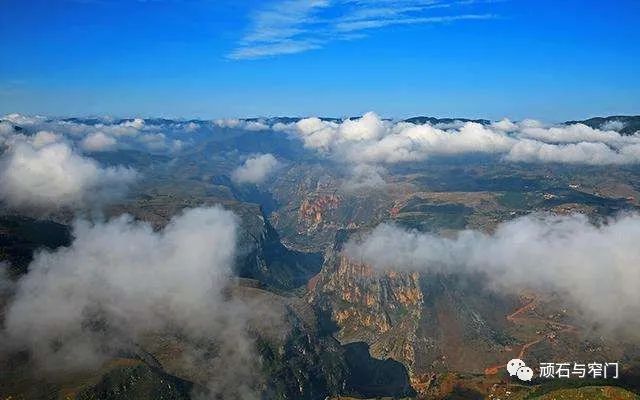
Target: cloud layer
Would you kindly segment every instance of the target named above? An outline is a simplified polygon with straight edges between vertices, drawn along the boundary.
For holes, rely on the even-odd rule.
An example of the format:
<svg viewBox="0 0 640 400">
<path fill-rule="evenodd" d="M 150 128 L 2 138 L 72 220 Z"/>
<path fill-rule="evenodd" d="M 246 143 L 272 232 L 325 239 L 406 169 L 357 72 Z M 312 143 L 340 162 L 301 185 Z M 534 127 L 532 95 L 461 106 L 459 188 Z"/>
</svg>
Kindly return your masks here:
<svg viewBox="0 0 640 400">
<path fill-rule="evenodd" d="M 239 129 L 251 131 L 260 131 L 269 130 L 270 126 L 263 121 L 259 120 L 245 120 L 233 118 L 227 118 L 225 119 L 217 119 L 213 121 L 214 125 L 220 128 L 224 128 Z"/>
<path fill-rule="evenodd" d="M 101 167 L 96 161 L 79 155 L 66 142 L 57 142 L 55 137 L 46 132 L 40 132 L 30 140 L 15 140 L 0 158 L 0 199 L 13 208 L 24 209 L 48 210 L 63 207 L 93 207 L 121 195 L 136 178 L 137 174 L 134 170 L 122 167 Z"/>
<path fill-rule="evenodd" d="M 353 164 L 380 165 L 403 162 L 422 161 L 434 156 L 469 154 L 474 153 L 498 155 L 507 161 L 541 163 L 554 162 L 558 163 L 600 165 L 621 164 L 635 164 L 640 162 L 640 133 L 624 136 L 615 131 L 602 131 L 580 124 L 547 127 L 538 121 L 526 120 L 515 124 L 507 119 L 488 125 L 472 122 L 453 124 L 447 127 L 384 120 L 370 111 L 360 118 L 336 122 L 310 118 L 304 119 L 292 124 L 274 124 L 273 129 L 290 133 L 300 138 L 305 146 L 337 160 Z"/>
<path fill-rule="evenodd" d="M 51 119 L 37 116 L 33 117 L 16 114 L 10 114 L 2 117 L 3 121 L 0 126 L 0 138 L 4 130 L 8 132 L 5 136 L 12 134 L 12 129 L 7 129 L 9 123 L 14 124 L 31 132 L 47 131 L 64 137 L 69 143 L 76 144 L 78 148 L 85 152 L 93 152 L 112 151 L 120 149 L 131 149 L 162 153 L 171 153 L 181 149 L 184 145 L 184 139 L 189 139 L 189 134 L 199 131 L 201 127 L 193 122 L 187 122 L 163 120 L 151 120 L 150 123 L 140 118 L 116 120 L 109 117 L 78 119 Z"/>
<path fill-rule="evenodd" d="M 66 143 L 74 154 L 124 150 L 133 150 L 174 155 L 185 147 L 216 136 L 234 135 L 233 130 L 260 132 L 271 130 L 285 133 L 326 159 L 345 166 L 345 174 L 355 187 L 384 185 L 387 165 L 423 161 L 433 157 L 479 154 L 489 155 L 506 162 L 579 164 L 600 166 L 638 164 L 640 160 L 640 133 L 623 135 L 614 130 L 595 129 L 579 123 L 567 125 L 547 125 L 535 120 L 511 121 L 507 119 L 484 124 L 474 122 L 452 121 L 445 123 L 424 123 L 396 122 L 382 118 L 370 111 L 359 118 L 340 120 L 329 120 L 312 117 L 289 122 L 293 119 L 219 119 L 211 121 L 176 121 L 157 119 L 144 120 L 139 118 L 120 120 L 106 118 L 57 120 L 13 114 L 4 117 L 5 122 L 0 123 L 0 142 L 9 145 L 26 141 L 36 150 L 54 143 Z M 251 158 L 231 175 L 237 183 L 262 183 L 278 165 L 267 156 Z M 13 131 L 12 123 L 27 128 L 22 132 Z M 608 128 L 621 128 L 622 124 L 607 124 Z"/>
<path fill-rule="evenodd" d="M 249 158 L 240 166 L 233 171 L 232 172 L 231 177 L 234 182 L 242 184 L 245 183 L 259 184 L 265 181 L 280 167 L 281 163 L 271 154 L 260 154 Z"/>
<path fill-rule="evenodd" d="M 29 272 L 18 281 L 13 299 L 7 308 L 3 343 L 15 349 L 27 348 L 44 369 L 77 368 L 95 368 L 106 358 L 124 350 L 133 351 L 144 334 L 168 332 L 178 334 L 188 342 L 215 343 L 217 352 L 202 358 L 200 367 L 210 372 L 210 389 L 224 398 L 249 398 L 250 388 L 256 381 L 260 366 L 246 327 L 251 312 L 246 305 L 227 298 L 223 292 L 228 285 L 235 254 L 238 222 L 234 214 L 219 207 L 191 209 L 176 217 L 160 232 L 154 231 L 151 226 L 126 215 L 104 223 L 95 223 L 79 220 L 74 225 L 74 241 L 70 247 L 37 253 L 29 268 Z"/>
<path fill-rule="evenodd" d="M 132 169 L 119 166 L 103 167 L 92 157 L 95 153 L 121 150 L 176 155 L 194 134 L 198 134 L 204 129 L 199 123 L 157 119 L 148 121 L 140 118 L 116 120 L 108 117 L 91 118 L 50 119 L 45 117 L 10 114 L 0 118 L 0 201 L 13 208 L 24 210 L 43 212 L 54 211 L 62 207 L 99 209 L 103 204 L 123 195 L 128 187 L 139 175 Z"/>
<path fill-rule="evenodd" d="M 116 139 L 107 135 L 102 132 L 96 132 L 88 135 L 82 140 L 81 145 L 83 149 L 90 152 L 94 152 L 105 151 L 113 149 L 117 143 Z"/>
<path fill-rule="evenodd" d="M 345 253 L 354 259 L 382 269 L 391 268 L 447 273 L 485 273 L 488 282 L 501 291 L 516 292 L 524 288 L 561 293 L 580 306 L 587 316 L 611 329 L 617 328 L 632 331 L 638 327 L 640 311 L 640 294 L 636 286 L 640 279 L 640 251 L 635 240 L 640 234 L 640 215 L 627 215 L 600 225 L 592 225 L 584 215 L 560 216 L 538 215 L 520 218 L 501 224 L 492 235 L 476 231 L 461 231 L 456 238 L 445 238 L 431 234 L 409 231 L 393 225 L 382 224 L 360 240 L 353 240 L 346 245 Z"/>
</svg>

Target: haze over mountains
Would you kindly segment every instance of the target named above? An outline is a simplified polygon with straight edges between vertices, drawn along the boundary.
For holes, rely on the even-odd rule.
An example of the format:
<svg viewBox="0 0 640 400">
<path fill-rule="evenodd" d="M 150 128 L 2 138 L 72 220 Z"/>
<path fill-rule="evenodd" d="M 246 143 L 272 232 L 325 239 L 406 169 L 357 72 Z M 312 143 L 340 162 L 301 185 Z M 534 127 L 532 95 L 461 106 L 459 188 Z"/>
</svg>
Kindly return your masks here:
<svg viewBox="0 0 640 400">
<path fill-rule="evenodd" d="M 637 396 L 640 354 L 637 284 L 640 280 L 640 251 L 634 242 L 640 231 L 640 117 L 614 116 L 550 125 L 535 120 L 499 121 L 420 117 L 395 122 L 371 112 L 356 118 L 272 118 L 201 120 L 78 118 L 57 119 L 10 114 L 0 120 L 0 277 L 0 371 L 0 394 L 13 398 L 134 399 L 141 398 L 287 399 L 364 398 L 473 398 L 504 395 L 508 389 L 516 398 L 540 396 L 557 388 L 544 380 L 514 387 L 499 365 L 522 353 L 530 364 L 552 360 L 621 361 L 624 380 L 597 381 L 617 396 Z"/>
</svg>

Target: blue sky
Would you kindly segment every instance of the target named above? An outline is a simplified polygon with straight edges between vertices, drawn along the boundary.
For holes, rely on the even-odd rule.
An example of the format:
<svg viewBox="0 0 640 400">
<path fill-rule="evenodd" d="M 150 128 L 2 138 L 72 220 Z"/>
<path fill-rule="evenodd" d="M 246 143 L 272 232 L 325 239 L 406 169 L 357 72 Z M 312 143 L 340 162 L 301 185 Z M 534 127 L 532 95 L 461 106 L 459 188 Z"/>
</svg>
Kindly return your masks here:
<svg viewBox="0 0 640 400">
<path fill-rule="evenodd" d="M 89 115 L 195 117 L 209 118 L 284 115 L 350 116 L 373 110 L 389 118 L 419 115 L 501 118 L 535 118 L 552 121 L 609 114 L 640 114 L 640 31 L 636 25 L 640 12 L 640 2 L 633 0 L 607 1 L 579 0 L 395 0 L 265 0 L 261 1 L 223 0 L 3 0 L 0 6 L 0 113 L 15 112 L 50 115 Z"/>
</svg>

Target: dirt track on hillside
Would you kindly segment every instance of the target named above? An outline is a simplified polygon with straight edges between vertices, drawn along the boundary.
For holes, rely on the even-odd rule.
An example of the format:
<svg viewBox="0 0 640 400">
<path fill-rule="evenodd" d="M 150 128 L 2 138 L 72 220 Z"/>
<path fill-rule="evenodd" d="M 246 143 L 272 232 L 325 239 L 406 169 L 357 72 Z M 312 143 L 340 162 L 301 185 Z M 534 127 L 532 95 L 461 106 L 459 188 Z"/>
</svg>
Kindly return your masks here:
<svg viewBox="0 0 640 400">
<path fill-rule="evenodd" d="M 578 331 L 576 327 L 572 325 L 560 323 L 552 320 L 532 317 L 520 316 L 522 314 L 535 308 L 535 307 L 539 302 L 539 298 L 537 295 L 529 302 L 516 310 L 512 313 L 506 316 L 507 320 L 514 323 L 523 323 L 527 321 L 541 321 L 560 329 L 555 333 L 557 334 L 565 332 L 573 332 Z M 548 338 L 546 334 L 541 334 L 538 338 L 524 344 L 518 354 L 519 359 L 524 359 L 528 350 L 534 345 L 543 341 Z M 494 375 L 498 373 L 500 369 L 506 367 L 506 363 L 504 364 L 496 365 L 485 368 L 485 375 Z"/>
</svg>

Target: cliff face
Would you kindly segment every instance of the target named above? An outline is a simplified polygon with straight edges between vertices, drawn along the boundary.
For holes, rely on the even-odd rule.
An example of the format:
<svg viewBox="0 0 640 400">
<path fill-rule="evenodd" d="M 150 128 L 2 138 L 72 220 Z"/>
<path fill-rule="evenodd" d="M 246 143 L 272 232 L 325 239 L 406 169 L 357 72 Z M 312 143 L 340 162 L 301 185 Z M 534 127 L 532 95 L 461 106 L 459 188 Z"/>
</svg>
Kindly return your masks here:
<svg viewBox="0 0 640 400">
<path fill-rule="evenodd" d="M 391 272 L 379 274 L 366 265 L 353 262 L 343 255 L 337 255 L 334 272 L 330 274 L 328 270 L 322 271 L 328 274 L 317 286 L 319 296 L 325 296 L 333 306 L 332 311 L 333 319 L 341 329 L 336 336 L 343 342 L 363 341 L 371 343 L 381 335 L 409 320 L 417 321 L 420 317 L 423 300 L 418 273 L 399 273 Z"/>
<path fill-rule="evenodd" d="M 342 197 L 335 194 L 325 194 L 304 198 L 300 206 L 298 213 L 298 233 L 303 234 L 307 234 L 312 233 L 321 228 L 335 216 L 333 215 L 340 205 L 342 201 Z"/>
<path fill-rule="evenodd" d="M 333 249 L 327 252 L 322 272 L 310 282 L 310 292 L 308 300 L 330 317 L 335 326 L 335 337 L 343 344 L 361 342 L 369 344 L 372 357 L 383 360 L 388 358 L 401 362 L 408 370 L 410 377 L 414 377 L 416 332 L 422 314 L 424 298 L 420 285 L 420 277 L 418 273 L 376 272 L 371 267 L 354 261 L 341 254 L 341 244 L 346 238 L 346 232 L 341 232 Z"/>
<path fill-rule="evenodd" d="M 481 373 L 486 365 L 494 361 L 499 348 L 509 342 L 510 338 L 501 336 L 501 313 L 511 307 L 510 301 L 496 299 L 472 282 L 414 272 L 377 271 L 368 266 L 350 259 L 341 253 L 341 243 L 347 240 L 348 233 L 340 232 L 334 248 L 327 252 L 323 269 L 310 283 L 308 300 L 328 315 L 336 326 L 334 335 L 341 343 L 364 342 L 370 345 L 371 356 L 382 360 L 390 358 L 403 363 L 408 370 L 412 385 L 418 392 L 427 390 L 436 373 L 450 369 L 454 370 Z"/>
</svg>

